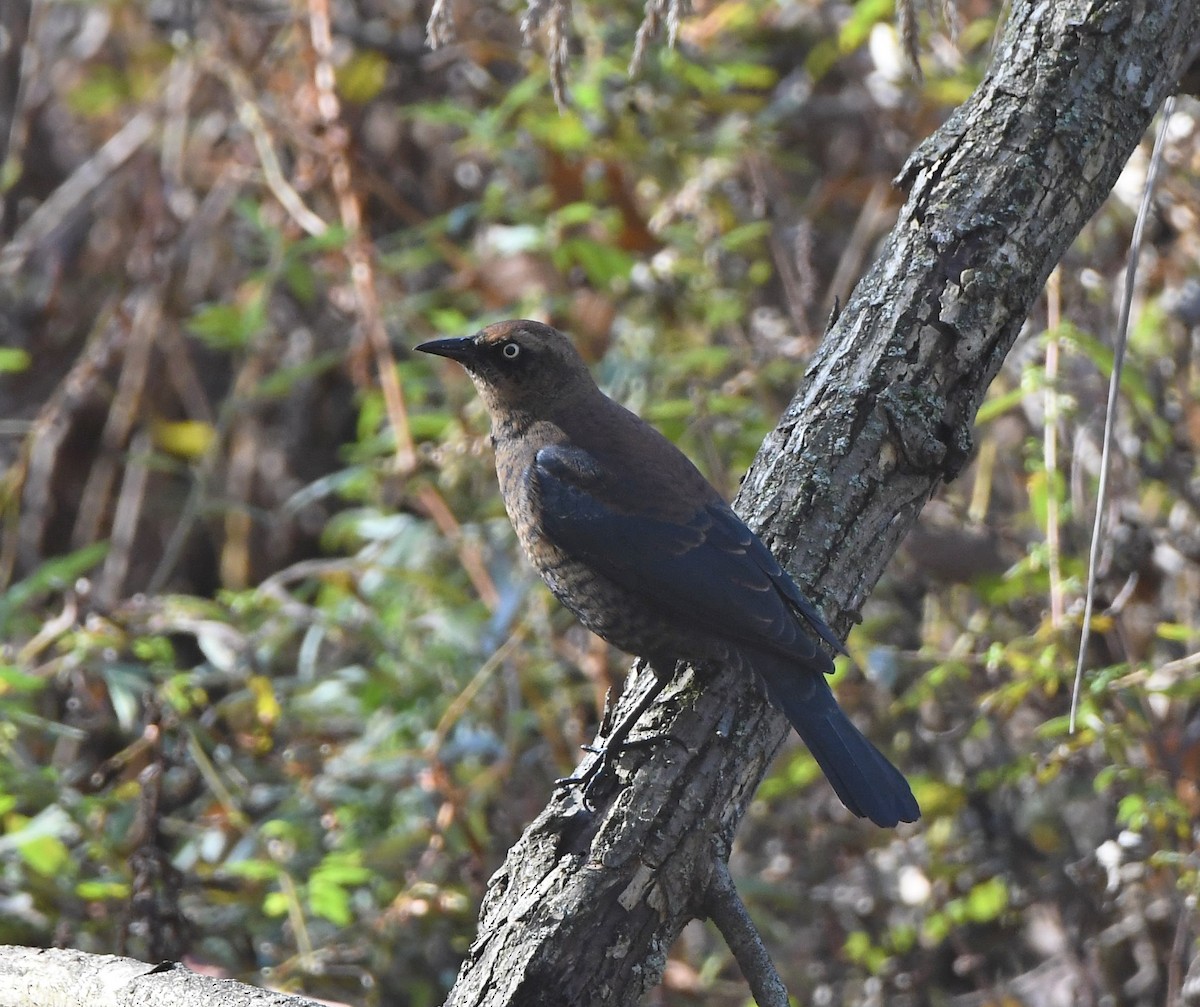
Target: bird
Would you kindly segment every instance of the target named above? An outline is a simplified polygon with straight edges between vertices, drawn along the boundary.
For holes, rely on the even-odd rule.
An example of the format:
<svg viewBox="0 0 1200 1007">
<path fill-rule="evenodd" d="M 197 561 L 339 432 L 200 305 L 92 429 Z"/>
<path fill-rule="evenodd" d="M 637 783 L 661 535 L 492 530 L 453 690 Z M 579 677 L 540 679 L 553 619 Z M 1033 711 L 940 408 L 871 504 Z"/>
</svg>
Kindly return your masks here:
<svg viewBox="0 0 1200 1007">
<path fill-rule="evenodd" d="M 559 601 L 589 629 L 616 647 L 646 660 L 659 678 L 657 693 L 681 660 L 701 669 L 730 665 L 755 678 L 768 701 L 787 716 L 846 808 L 884 828 L 918 820 L 921 811 L 906 778 L 852 723 L 837 703 L 826 677 L 835 667 L 827 647 L 844 652 L 842 642 L 757 535 L 739 517 L 684 453 L 650 424 L 603 393 L 567 334 L 531 319 L 490 324 L 472 336 L 441 338 L 419 344 L 415 350 L 454 360 L 466 370 L 490 416 L 497 474 L 505 508 L 526 556 Z"/>
</svg>

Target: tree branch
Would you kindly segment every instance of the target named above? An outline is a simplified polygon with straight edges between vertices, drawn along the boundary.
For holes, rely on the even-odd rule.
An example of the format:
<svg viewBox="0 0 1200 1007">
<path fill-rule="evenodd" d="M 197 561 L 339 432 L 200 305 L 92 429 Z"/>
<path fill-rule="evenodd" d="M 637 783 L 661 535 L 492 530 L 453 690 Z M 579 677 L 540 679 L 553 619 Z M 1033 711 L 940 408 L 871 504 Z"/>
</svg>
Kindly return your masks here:
<svg viewBox="0 0 1200 1007">
<path fill-rule="evenodd" d="M 717 858 L 706 902 L 707 913 L 724 938 L 749 985 L 751 993 L 759 1007 L 788 1007 L 789 1002 L 787 989 L 770 959 L 768 952 L 743 902 L 738 894 L 725 860 Z"/>
<path fill-rule="evenodd" d="M 817 353 L 797 396 L 762 449 L 743 486 L 738 506 L 844 631 L 937 485 L 957 474 L 970 454 L 974 414 L 1052 268 L 1107 194 L 1162 99 L 1173 88 L 1198 31 L 1193 0 L 1168 0 L 1151 6 L 1132 0 L 1064 0 L 1051 5 L 1017 0 L 991 72 L 968 102 L 912 156 L 899 181 L 912 191 L 886 246 Z M 702 914 L 714 873 L 712 847 L 727 845 L 787 728 L 782 716 L 766 707 L 752 684 L 720 676 L 700 687 L 690 673 L 677 678 L 639 724 L 639 733 L 669 735 L 681 742 L 622 754 L 627 784 L 597 796 L 594 814 L 580 807 L 574 794 L 558 794 L 514 846 L 486 892 L 477 932 L 448 1005 L 629 1005 L 659 979 L 671 944 L 687 921 Z M 620 703 L 628 711 L 647 685 L 640 675 Z"/>
<path fill-rule="evenodd" d="M 93 955 L 74 950 L 0 946 L 0 1007 L 27 1007 L 33 1003 L 42 1007 L 123 1007 L 130 1004 L 152 1004 L 156 1007 L 322 1007 L 315 1000 L 197 974 L 176 963 L 148 964 L 134 959 L 108 955 Z"/>
</svg>

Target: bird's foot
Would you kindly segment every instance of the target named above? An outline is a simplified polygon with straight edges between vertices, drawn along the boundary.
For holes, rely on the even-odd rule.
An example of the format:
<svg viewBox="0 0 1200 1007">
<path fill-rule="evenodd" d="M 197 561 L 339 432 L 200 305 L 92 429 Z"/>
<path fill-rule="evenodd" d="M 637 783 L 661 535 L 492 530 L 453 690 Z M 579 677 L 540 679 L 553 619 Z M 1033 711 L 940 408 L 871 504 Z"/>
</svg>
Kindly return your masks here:
<svg viewBox="0 0 1200 1007">
<path fill-rule="evenodd" d="M 581 748 L 599 756 L 588 765 L 586 769 L 567 777 L 555 779 L 554 786 L 556 790 L 580 787 L 583 807 L 590 812 L 596 810 L 592 797 L 593 791 L 602 777 L 611 771 L 608 762 L 608 753 L 606 749 L 585 745 Z"/>
<path fill-rule="evenodd" d="M 639 719 L 653 704 L 667 683 L 668 678 L 656 674 L 648 689 L 640 696 L 632 708 L 613 727 L 614 710 L 606 700 L 606 710 L 601 724 L 611 726 L 611 731 L 602 730 L 601 734 L 607 734 L 607 743 L 598 746 L 584 745 L 583 749 L 597 756 L 584 771 L 556 781 L 556 789 L 576 786 L 581 787 L 584 809 L 596 810 L 592 797 L 600 781 L 613 773 L 613 761 L 625 750 L 649 745 L 665 739 L 679 741 L 671 735 L 664 733 L 650 734 L 635 738 L 629 737 Z"/>
<path fill-rule="evenodd" d="M 614 738 L 606 745 L 583 744 L 581 750 L 597 756 L 583 771 L 571 776 L 557 779 L 554 785 L 557 790 L 580 786 L 584 806 L 587 810 L 594 811 L 595 805 L 592 799 L 595 789 L 603 778 L 614 773 L 613 761 L 624 752 L 632 749 L 643 748 L 665 741 L 671 741 L 683 746 L 683 741 L 668 733 L 659 733 L 635 738 Z"/>
</svg>

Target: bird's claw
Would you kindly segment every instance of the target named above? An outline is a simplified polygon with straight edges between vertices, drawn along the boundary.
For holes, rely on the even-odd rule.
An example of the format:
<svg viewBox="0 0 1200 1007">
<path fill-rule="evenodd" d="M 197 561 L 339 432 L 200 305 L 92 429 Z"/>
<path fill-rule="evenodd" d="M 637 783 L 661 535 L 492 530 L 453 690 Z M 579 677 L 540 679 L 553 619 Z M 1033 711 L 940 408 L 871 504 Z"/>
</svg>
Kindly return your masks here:
<svg viewBox="0 0 1200 1007">
<path fill-rule="evenodd" d="M 555 789 L 564 789 L 577 786 L 581 788 L 584 807 L 589 810 L 596 810 L 592 798 L 593 790 L 606 773 L 613 773 L 612 760 L 627 750 L 646 747 L 664 741 L 670 741 L 683 746 L 683 742 L 672 734 L 663 732 L 635 738 L 615 740 L 606 745 L 584 744 L 580 746 L 582 750 L 597 757 L 583 772 L 555 780 Z"/>
<path fill-rule="evenodd" d="M 555 790 L 580 787 L 583 806 L 588 812 L 597 810 L 592 799 L 593 789 L 606 771 L 610 771 L 608 764 L 608 752 L 606 748 L 586 745 L 581 747 L 598 757 L 583 772 L 555 780 L 554 784 Z"/>
</svg>

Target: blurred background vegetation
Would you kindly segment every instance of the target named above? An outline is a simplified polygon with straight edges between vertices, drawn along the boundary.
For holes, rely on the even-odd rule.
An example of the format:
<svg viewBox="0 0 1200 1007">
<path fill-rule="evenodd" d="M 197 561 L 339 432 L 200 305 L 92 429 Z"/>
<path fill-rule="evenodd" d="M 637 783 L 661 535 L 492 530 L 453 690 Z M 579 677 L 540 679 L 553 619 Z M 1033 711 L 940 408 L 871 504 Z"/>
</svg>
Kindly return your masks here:
<svg viewBox="0 0 1200 1007">
<path fill-rule="evenodd" d="M 834 304 L 850 291 L 903 198 L 889 183 L 907 156 L 984 73 L 1001 5 L 973 0 L 919 19 L 922 78 L 907 69 L 890 2 L 875 0 L 702 0 L 680 24 L 677 49 L 651 43 L 635 76 L 626 74 L 643 10 L 633 3 L 575 7 L 562 110 L 543 55 L 553 24 L 522 45 L 519 6 L 459 0 L 444 9 L 444 47 L 426 48 L 427 5 L 406 0 L 264 3 L 107 0 L 10 6 L 2 71 L 8 148 L 0 189 L 0 941 L 185 960 L 194 967 L 353 1004 L 435 1005 L 453 980 L 488 876 L 592 733 L 605 690 L 622 679 L 626 660 L 580 630 L 522 564 L 497 495 L 483 413 L 462 373 L 409 352 L 416 341 L 533 314 L 572 332 L 608 391 L 664 428 L 729 496 L 796 385 Z M 1094 635 L 1078 734 L 1065 732 L 1116 307 L 1148 143 L 1055 274 L 979 417 L 973 465 L 931 504 L 851 634 L 841 700 L 912 778 L 926 817 L 890 833 L 851 819 L 793 738 L 755 800 L 732 858 L 733 873 L 795 998 L 809 1004 L 1198 1004 L 1196 897 L 1200 894 L 1200 479 L 1200 105 L 1184 99 L 1169 126 L 1166 163 L 1139 282 Z M 655 1004 L 744 1004 L 746 989 L 715 930 L 694 922 L 674 948 Z"/>
</svg>

